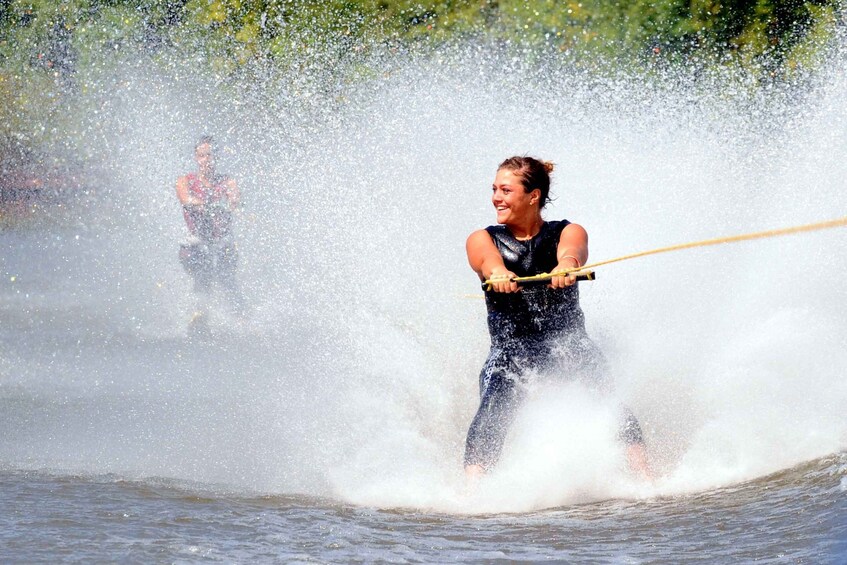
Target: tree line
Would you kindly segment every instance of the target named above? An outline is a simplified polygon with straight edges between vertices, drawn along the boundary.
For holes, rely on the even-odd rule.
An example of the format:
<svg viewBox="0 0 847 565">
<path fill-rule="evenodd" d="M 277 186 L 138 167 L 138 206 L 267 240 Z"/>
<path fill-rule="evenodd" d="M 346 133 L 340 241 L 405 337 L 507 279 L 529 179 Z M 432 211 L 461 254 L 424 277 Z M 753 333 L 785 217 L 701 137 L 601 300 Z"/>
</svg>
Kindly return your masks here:
<svg viewBox="0 0 847 565">
<path fill-rule="evenodd" d="M 458 41 L 481 40 L 514 49 L 528 57 L 565 58 L 577 65 L 599 60 L 646 72 L 658 65 L 735 66 L 763 81 L 785 80 L 813 65 L 840 26 L 841 0 L 410 0 L 8 0 L 0 4 L 0 166 L 20 162 L 67 123 L 68 101 L 85 88 L 85 71 L 117 59 L 128 50 L 140 51 L 163 63 L 176 52 L 198 57 L 224 77 L 237 75 L 252 67 L 315 64 L 330 68 L 342 65 L 357 53 L 379 46 L 435 48 Z"/>
</svg>

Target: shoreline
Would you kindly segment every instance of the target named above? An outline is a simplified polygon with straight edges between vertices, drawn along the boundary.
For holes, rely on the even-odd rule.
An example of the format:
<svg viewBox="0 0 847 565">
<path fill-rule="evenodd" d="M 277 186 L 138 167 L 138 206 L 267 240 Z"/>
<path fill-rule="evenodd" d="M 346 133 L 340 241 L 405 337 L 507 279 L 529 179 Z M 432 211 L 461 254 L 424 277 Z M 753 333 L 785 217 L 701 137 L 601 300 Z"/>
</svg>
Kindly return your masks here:
<svg viewBox="0 0 847 565">
<path fill-rule="evenodd" d="M 91 195 L 94 184 L 81 170 L 75 171 L 38 169 L 35 167 L 19 166 L 4 169 L 0 178 L 0 230 L 13 229 L 30 225 L 39 221 L 54 208 L 64 206 L 82 195 Z"/>
</svg>

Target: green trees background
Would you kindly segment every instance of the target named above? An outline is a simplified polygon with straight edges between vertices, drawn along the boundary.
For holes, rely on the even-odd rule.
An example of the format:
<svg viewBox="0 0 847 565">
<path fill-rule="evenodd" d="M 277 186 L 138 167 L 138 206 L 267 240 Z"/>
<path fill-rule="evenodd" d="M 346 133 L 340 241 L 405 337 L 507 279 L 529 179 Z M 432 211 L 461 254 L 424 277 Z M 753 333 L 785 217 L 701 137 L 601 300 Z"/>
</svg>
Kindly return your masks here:
<svg viewBox="0 0 847 565">
<path fill-rule="evenodd" d="M 285 69 L 312 64 L 330 69 L 346 66 L 358 54 L 374 48 L 437 48 L 460 40 L 482 41 L 517 50 L 526 57 L 564 58 L 576 65 L 600 61 L 646 73 L 658 65 L 741 68 L 759 81 L 790 80 L 811 66 L 840 26 L 841 0 L 420 0 L 7 0 L 0 4 L 0 163 L 20 162 L 64 126 L 74 110 L 74 96 L 88 88 L 87 75 L 116 62 L 128 52 L 139 53 L 163 65 L 172 64 L 175 54 L 183 60 L 196 60 L 226 79 L 257 69 Z"/>
</svg>

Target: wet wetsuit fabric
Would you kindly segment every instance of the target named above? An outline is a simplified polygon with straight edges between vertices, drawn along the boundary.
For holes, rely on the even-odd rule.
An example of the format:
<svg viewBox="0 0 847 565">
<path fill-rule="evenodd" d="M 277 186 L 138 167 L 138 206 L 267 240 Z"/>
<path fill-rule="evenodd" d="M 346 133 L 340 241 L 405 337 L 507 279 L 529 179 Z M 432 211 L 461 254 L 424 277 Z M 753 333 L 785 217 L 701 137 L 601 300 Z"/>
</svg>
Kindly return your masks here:
<svg viewBox="0 0 847 565">
<path fill-rule="evenodd" d="M 189 173 L 187 177 L 189 194 L 205 203 L 201 205 L 183 205 L 183 214 L 189 231 L 193 238 L 192 242 L 182 244 L 180 248 L 180 261 L 194 279 L 194 290 L 199 294 L 209 294 L 217 281 L 232 303 L 240 308 L 242 300 L 236 277 L 238 262 L 238 255 L 232 232 L 232 213 L 226 183 L 228 179 L 222 176 L 216 179 L 213 185 L 209 187 L 203 185 L 196 173 Z"/>
<path fill-rule="evenodd" d="M 206 243 L 218 242 L 232 238 L 232 214 L 229 203 L 230 197 L 227 186 L 228 177 L 220 176 L 214 179 L 214 184 L 208 187 L 203 184 L 196 173 L 189 173 L 186 177 L 188 184 L 188 191 L 190 195 L 204 203 L 202 206 L 183 206 L 183 214 L 190 233 Z"/>
<path fill-rule="evenodd" d="M 560 290 L 541 285 L 524 288 L 519 293 L 486 293 L 491 350 L 480 374 L 480 405 L 468 432 L 464 459 L 465 465 L 479 465 L 486 469 L 492 467 L 499 457 L 504 441 L 525 393 L 524 379 L 532 373 L 561 374 L 597 389 L 605 389 L 605 358 L 586 333 L 583 313 L 579 305 L 579 292 L 576 284 Z M 557 247 L 561 233 L 570 222 L 564 220 L 545 222 L 536 236 L 527 241 L 517 240 L 505 226 L 491 226 L 486 229 L 504 260 L 505 267 L 519 276 L 530 276 L 554 270 L 557 265 Z M 625 409 L 618 437 L 629 444 L 642 442 L 641 430 L 635 417 Z"/>
</svg>

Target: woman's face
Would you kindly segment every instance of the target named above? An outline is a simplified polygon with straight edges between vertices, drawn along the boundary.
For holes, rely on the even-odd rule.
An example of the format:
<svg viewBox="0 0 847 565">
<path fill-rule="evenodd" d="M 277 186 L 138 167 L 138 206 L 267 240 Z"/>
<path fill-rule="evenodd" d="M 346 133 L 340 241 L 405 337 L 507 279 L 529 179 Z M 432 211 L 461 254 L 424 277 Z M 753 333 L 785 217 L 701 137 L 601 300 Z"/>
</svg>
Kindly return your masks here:
<svg viewBox="0 0 847 565">
<path fill-rule="evenodd" d="M 533 199 L 538 197 L 537 190 L 527 193 L 524 188 L 521 180 L 513 171 L 506 169 L 499 169 L 496 175 L 493 186 L 492 202 L 495 208 L 497 216 L 497 224 L 511 224 L 522 221 L 538 213 L 538 207 L 530 203 Z"/>
<path fill-rule="evenodd" d="M 214 171 L 214 158 L 211 145 L 208 143 L 204 143 L 196 147 L 195 152 L 195 158 L 200 169 L 204 171 Z"/>
</svg>

